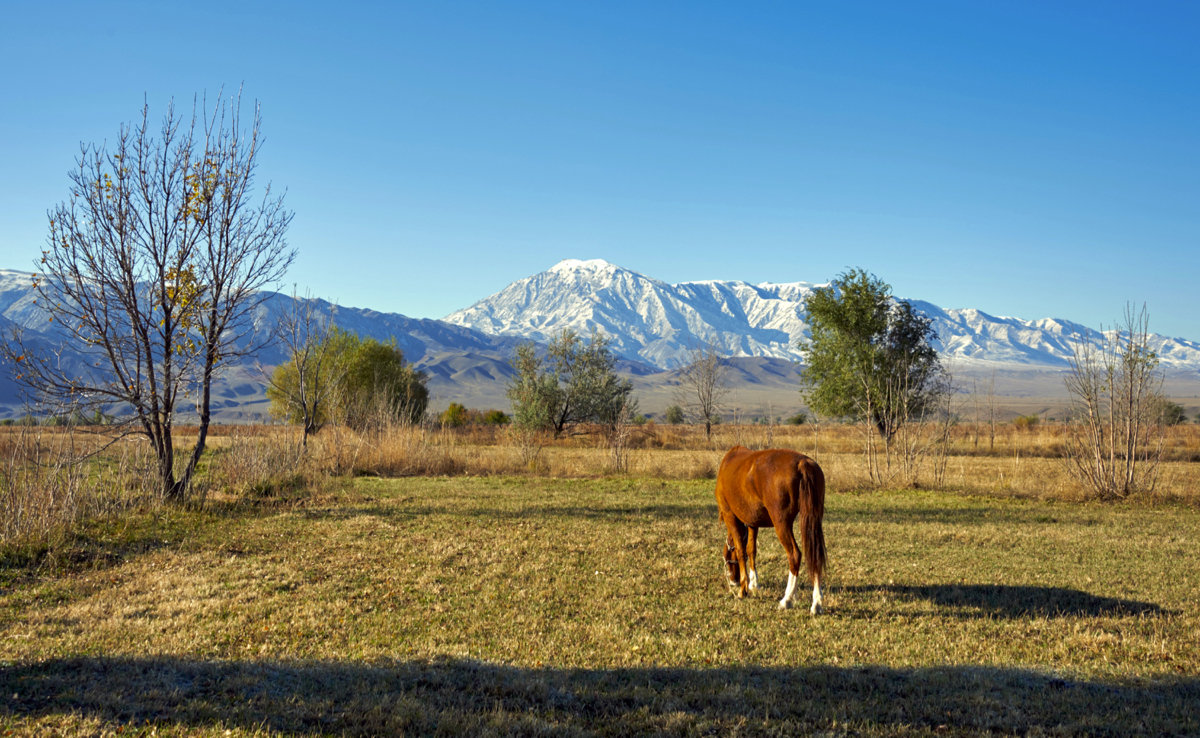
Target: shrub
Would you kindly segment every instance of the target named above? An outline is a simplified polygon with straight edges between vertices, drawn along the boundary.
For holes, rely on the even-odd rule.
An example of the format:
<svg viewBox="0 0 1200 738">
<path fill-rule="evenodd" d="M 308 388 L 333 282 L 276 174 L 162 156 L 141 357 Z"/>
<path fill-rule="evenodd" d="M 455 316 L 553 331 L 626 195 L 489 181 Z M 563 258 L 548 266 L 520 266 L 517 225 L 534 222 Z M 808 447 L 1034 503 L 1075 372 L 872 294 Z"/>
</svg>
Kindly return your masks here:
<svg viewBox="0 0 1200 738">
<path fill-rule="evenodd" d="M 457 428 L 467 424 L 469 419 L 469 412 L 466 407 L 453 401 L 446 410 L 441 413 L 440 420 L 443 426 L 450 428 Z"/>
<path fill-rule="evenodd" d="M 511 417 L 507 414 L 500 410 L 493 409 L 486 412 L 483 417 L 483 421 L 484 425 L 495 426 L 505 426 L 511 422 Z"/>
<path fill-rule="evenodd" d="M 665 412 L 665 418 L 667 422 L 672 425 L 678 425 L 683 423 L 685 419 L 685 415 L 683 409 L 678 405 L 670 405 Z"/>
<path fill-rule="evenodd" d="M 1179 404 L 1164 398 L 1161 403 L 1161 407 L 1162 421 L 1164 425 L 1170 426 L 1182 424 L 1186 422 L 1187 418 L 1185 409 Z"/>
<path fill-rule="evenodd" d="M 1030 415 L 1017 417 L 1013 422 L 1018 431 L 1031 431 L 1037 426 L 1040 420 L 1039 416 L 1035 413 Z"/>
</svg>

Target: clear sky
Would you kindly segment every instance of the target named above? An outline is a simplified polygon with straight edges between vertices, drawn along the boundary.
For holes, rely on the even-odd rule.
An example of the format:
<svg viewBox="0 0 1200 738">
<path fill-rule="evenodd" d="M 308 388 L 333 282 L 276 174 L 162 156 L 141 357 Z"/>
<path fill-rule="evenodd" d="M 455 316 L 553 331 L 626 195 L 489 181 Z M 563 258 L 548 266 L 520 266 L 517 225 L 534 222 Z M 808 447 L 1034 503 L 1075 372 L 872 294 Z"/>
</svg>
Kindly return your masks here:
<svg viewBox="0 0 1200 738">
<path fill-rule="evenodd" d="M 848 267 L 861 266 L 890 283 L 899 296 L 1025 318 L 1060 317 L 1095 326 L 1112 324 L 1128 301 L 1147 302 L 1153 331 L 1200 341 L 1200 4 L 1190 1 L 820 2 L 321 2 L 14 2 L 4 4 L 0 46 L 0 267 L 31 269 L 46 237 L 46 210 L 64 197 L 79 142 L 109 139 L 149 101 L 152 113 L 224 87 L 261 101 L 266 139 L 259 176 L 283 188 L 295 216 L 289 240 L 299 252 L 287 282 L 337 302 L 419 317 L 441 317 L 566 258 L 602 258 L 662 280 L 827 281 Z"/>
</svg>

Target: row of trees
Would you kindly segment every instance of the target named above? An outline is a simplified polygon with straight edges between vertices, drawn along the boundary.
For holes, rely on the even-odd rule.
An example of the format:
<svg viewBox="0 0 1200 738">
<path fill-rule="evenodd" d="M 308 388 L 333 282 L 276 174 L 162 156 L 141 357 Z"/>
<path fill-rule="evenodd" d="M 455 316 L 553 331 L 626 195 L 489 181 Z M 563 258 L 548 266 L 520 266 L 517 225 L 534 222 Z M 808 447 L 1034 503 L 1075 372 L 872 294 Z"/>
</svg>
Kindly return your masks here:
<svg viewBox="0 0 1200 738">
<path fill-rule="evenodd" d="M 144 105 L 139 123 L 122 127 L 112 145 L 83 145 L 71 176 L 70 197 L 49 212 L 49 235 L 36 285 L 40 303 L 81 362 L 68 362 L 65 352 L 26 344 L 19 330 L 0 345 L 0 353 L 36 400 L 75 417 L 126 407 L 117 429 L 146 436 L 155 450 L 161 491 L 168 499 L 185 500 L 211 425 L 211 381 L 223 367 L 257 352 L 270 337 L 257 333 L 252 315 L 267 295 L 261 288 L 280 279 L 295 255 L 284 238 L 293 216 L 268 184 L 258 197 L 254 188 L 262 124 L 257 103 L 244 121 L 240 96 L 193 104 L 190 118 L 178 114 L 173 104 L 156 127 Z M 806 363 L 802 381 L 811 409 L 824 416 L 857 420 L 863 426 L 872 478 L 889 478 L 894 456 L 909 474 L 931 442 L 927 434 L 909 432 L 940 416 L 948 429 L 952 385 L 936 351 L 931 320 L 891 294 L 889 285 L 860 269 L 852 269 L 806 298 L 810 337 L 801 347 Z M 1162 441 L 1162 382 L 1144 311 L 1127 311 L 1126 320 L 1099 351 L 1079 341 L 1067 384 L 1075 404 L 1069 456 L 1079 478 L 1103 496 L 1120 498 L 1154 487 Z M 364 429 L 381 422 L 421 420 L 429 403 L 424 376 L 407 365 L 397 345 L 363 338 L 318 319 L 308 299 L 281 326 L 289 357 L 270 377 L 268 393 L 280 415 L 302 427 L 304 441 L 330 421 Z M 608 339 L 595 333 L 586 341 L 569 329 L 553 339 L 544 353 L 531 343 L 518 347 L 509 392 L 516 427 L 560 436 L 588 423 L 600 426 L 617 454 L 637 408 L 630 381 L 619 377 Z M 696 351 L 682 373 L 678 400 L 711 430 L 725 390 L 722 359 L 710 346 Z M 173 429 L 179 408 L 191 405 L 200 423 L 195 443 L 178 464 Z"/>
<path fill-rule="evenodd" d="M 901 475 L 914 483 L 926 458 L 943 461 L 953 416 L 953 383 L 933 345 L 936 338 L 931 319 L 892 295 L 889 284 L 860 269 L 852 269 L 810 294 L 805 304 L 811 337 L 800 346 L 806 361 L 801 386 L 811 409 L 822 416 L 855 421 L 864 429 L 865 458 L 871 478 L 881 484 Z M 1163 397 L 1157 358 L 1149 347 L 1148 318 L 1144 310 L 1127 312 L 1124 324 L 1106 334 L 1109 341 L 1099 349 L 1078 341 L 1067 382 L 1074 404 L 1067 459 L 1079 479 L 1102 497 L 1122 498 L 1154 488 L 1162 443 L 1161 427 L 1183 410 Z M 337 415 L 343 423 L 362 428 L 378 417 L 398 417 L 417 423 L 427 402 L 423 376 L 406 367 L 394 344 L 386 346 L 327 326 L 315 341 L 284 340 L 293 346 L 292 362 L 277 368 L 269 394 L 291 410 L 287 417 L 312 432 Z M 566 329 L 541 350 L 532 341 L 518 347 L 513 363 L 516 373 L 508 389 L 515 427 L 526 435 L 544 433 L 556 438 L 584 427 L 598 427 L 618 455 L 638 407 L 629 381 L 619 378 L 608 338 L 596 333 L 586 340 Z M 719 419 L 727 386 L 723 359 L 712 345 L 695 350 L 679 373 L 676 401 L 667 411 L 667 422 L 684 422 L 685 406 L 694 419 L 704 423 L 707 435 Z M 464 423 L 472 411 L 453 403 L 441 417 L 448 427 Z M 497 411 L 486 421 L 502 424 L 510 419 Z"/>
</svg>

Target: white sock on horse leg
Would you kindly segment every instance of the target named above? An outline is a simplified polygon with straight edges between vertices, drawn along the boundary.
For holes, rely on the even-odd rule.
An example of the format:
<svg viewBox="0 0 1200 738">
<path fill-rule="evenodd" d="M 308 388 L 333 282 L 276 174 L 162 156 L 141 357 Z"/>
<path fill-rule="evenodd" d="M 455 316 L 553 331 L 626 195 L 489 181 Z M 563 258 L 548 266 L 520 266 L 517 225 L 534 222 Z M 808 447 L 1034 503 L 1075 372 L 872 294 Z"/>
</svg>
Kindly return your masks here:
<svg viewBox="0 0 1200 738">
<path fill-rule="evenodd" d="M 758 582 L 756 572 L 754 569 L 750 569 L 749 574 L 749 590 L 756 590 L 758 587 Z"/>
<path fill-rule="evenodd" d="M 779 609 L 787 609 L 790 605 L 797 581 L 796 575 L 789 572 L 787 584 L 783 598 L 779 603 Z"/>
<path fill-rule="evenodd" d="M 822 612 L 822 598 L 820 588 L 820 583 L 819 578 L 815 578 L 814 581 L 812 605 L 810 612 L 815 615 Z"/>
</svg>

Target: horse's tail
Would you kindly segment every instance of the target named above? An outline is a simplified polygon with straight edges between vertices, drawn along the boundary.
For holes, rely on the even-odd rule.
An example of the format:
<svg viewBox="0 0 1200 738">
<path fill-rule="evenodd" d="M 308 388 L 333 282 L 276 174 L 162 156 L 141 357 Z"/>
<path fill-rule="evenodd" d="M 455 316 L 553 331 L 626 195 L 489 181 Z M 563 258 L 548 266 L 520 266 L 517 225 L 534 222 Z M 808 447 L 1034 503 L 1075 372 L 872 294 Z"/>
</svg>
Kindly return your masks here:
<svg viewBox="0 0 1200 738">
<path fill-rule="evenodd" d="M 803 556 L 811 582 L 822 576 L 826 565 L 826 551 L 822 525 L 825 491 L 825 481 L 823 473 L 818 464 L 810 458 L 802 457 L 798 464 L 799 486 L 799 510 L 801 521 Z"/>
</svg>

